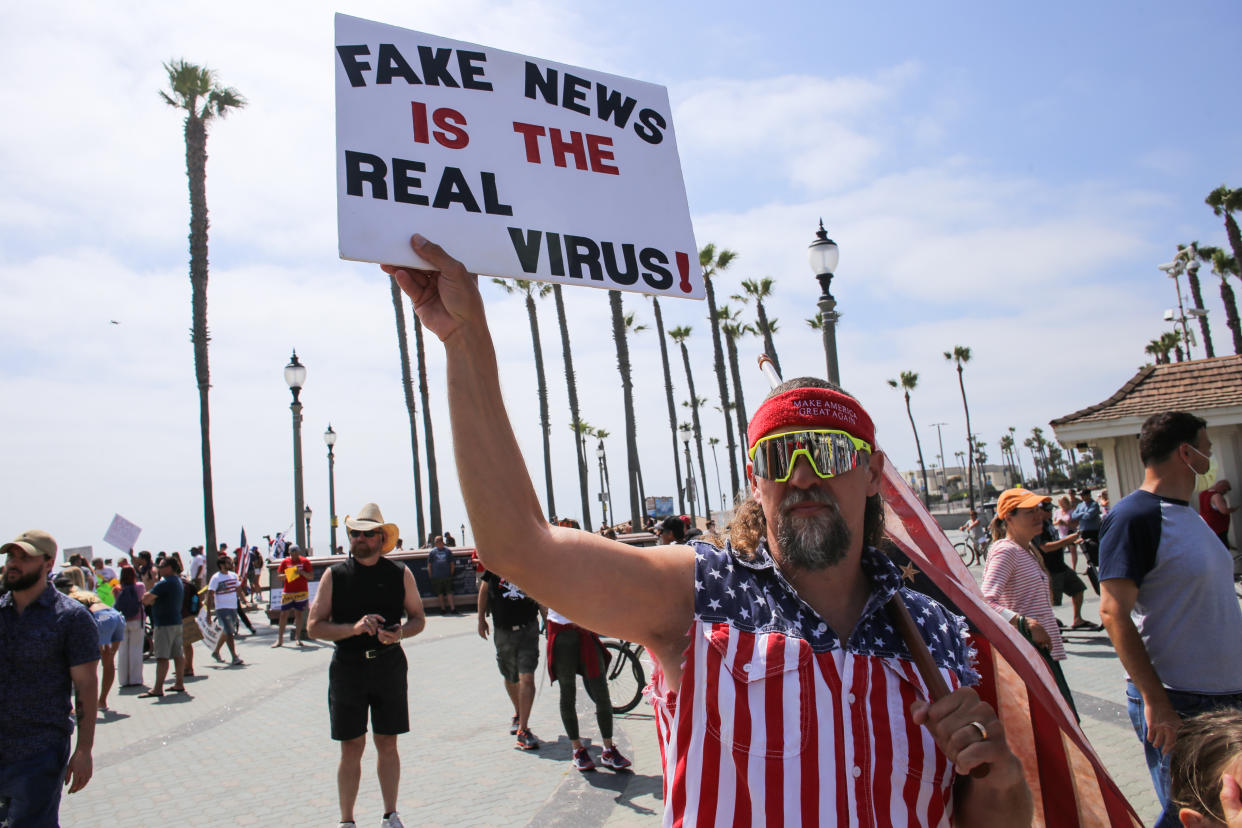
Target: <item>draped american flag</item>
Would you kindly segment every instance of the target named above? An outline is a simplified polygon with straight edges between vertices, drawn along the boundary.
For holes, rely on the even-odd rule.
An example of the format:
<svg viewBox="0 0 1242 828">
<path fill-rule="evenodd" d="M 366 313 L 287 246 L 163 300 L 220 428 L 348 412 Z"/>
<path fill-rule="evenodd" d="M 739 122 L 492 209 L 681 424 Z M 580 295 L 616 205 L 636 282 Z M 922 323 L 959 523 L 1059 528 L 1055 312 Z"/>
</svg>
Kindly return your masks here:
<svg viewBox="0 0 1242 828">
<path fill-rule="evenodd" d="M 250 567 L 250 562 L 251 556 L 247 544 L 246 532 L 242 526 L 240 538 L 240 552 L 237 570 L 238 570 L 237 576 L 240 583 L 245 584 Z"/>
<path fill-rule="evenodd" d="M 976 687 L 981 697 L 992 705 L 1003 722 L 1009 744 L 1021 761 L 1035 800 L 1035 825 L 1053 828 L 1084 828 L 1138 826 L 1142 824 L 1087 740 L 1058 691 L 1051 673 L 1033 646 L 984 602 L 980 588 L 921 502 L 886 457 L 884 470 L 883 493 L 887 508 L 885 531 L 896 547 L 943 595 L 936 598 L 966 618 L 970 625 L 981 681 Z"/>
</svg>

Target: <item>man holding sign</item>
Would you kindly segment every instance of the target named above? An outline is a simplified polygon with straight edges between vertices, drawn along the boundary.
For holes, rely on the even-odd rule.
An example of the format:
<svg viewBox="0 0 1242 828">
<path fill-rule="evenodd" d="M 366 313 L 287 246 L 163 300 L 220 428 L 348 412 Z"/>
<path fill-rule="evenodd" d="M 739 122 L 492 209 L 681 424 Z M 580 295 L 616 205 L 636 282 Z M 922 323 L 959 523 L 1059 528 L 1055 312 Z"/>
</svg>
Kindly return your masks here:
<svg viewBox="0 0 1242 828">
<path fill-rule="evenodd" d="M 967 686 L 974 678 L 958 618 L 920 594 L 899 590 L 924 628 L 931 655 L 953 692 L 934 703 L 880 608 L 902 583 L 896 567 L 875 549 L 883 519 L 877 517 L 883 455 L 877 452 L 871 419 L 855 400 L 821 381 L 792 381 L 776 388 L 753 417 L 749 437 L 751 500 L 738 509 L 751 536 L 737 548 L 718 549 L 706 543 L 635 548 L 595 535 L 547 525 L 504 410 L 495 355 L 476 278 L 439 246 L 415 235 L 412 251 L 433 270 L 384 266 L 412 300 L 420 320 L 445 343 L 449 401 L 460 484 L 479 547 L 487 549 L 489 569 L 528 588 L 530 596 L 596 630 L 644 644 L 656 661 L 654 701 L 665 763 L 666 821 L 706 825 L 747 823 L 761 813 L 783 824 L 1026 825 L 1032 821 L 1032 797 L 996 713 Z M 980 779 L 965 775 L 986 764 L 990 771 Z"/>
</svg>

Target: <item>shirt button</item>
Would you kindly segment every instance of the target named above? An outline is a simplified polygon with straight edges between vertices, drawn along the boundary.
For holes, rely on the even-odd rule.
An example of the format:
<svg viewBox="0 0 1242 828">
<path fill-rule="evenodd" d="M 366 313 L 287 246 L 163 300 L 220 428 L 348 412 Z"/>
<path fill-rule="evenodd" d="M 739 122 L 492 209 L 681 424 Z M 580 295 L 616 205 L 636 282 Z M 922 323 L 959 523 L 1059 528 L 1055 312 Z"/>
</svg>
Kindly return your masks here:
<svg viewBox="0 0 1242 828">
<path fill-rule="evenodd" d="M 861 768 L 857 766 L 854 766 L 852 772 L 854 777 L 857 778 L 861 775 Z"/>
<path fill-rule="evenodd" d="M 847 699 L 848 699 L 848 703 L 853 704 L 856 700 L 855 694 L 851 693 L 849 693 Z"/>
<path fill-rule="evenodd" d="M 750 673 L 752 670 L 752 666 L 751 664 L 747 664 L 743 666 L 743 671 L 746 673 Z"/>
</svg>

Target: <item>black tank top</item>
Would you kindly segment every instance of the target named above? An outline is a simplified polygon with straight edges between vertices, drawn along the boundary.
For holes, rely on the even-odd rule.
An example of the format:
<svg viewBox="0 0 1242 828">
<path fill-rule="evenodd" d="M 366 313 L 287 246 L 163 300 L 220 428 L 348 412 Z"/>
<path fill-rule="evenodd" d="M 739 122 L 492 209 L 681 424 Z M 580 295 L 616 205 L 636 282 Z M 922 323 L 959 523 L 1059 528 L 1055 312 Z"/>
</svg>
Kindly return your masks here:
<svg viewBox="0 0 1242 828">
<path fill-rule="evenodd" d="M 331 567 L 332 579 L 332 596 L 331 621 L 335 623 L 354 623 L 367 614 L 379 614 L 383 616 L 385 625 L 399 623 L 403 617 L 405 592 L 404 577 L 405 567 L 382 557 L 371 567 L 360 565 L 353 558 Z M 349 637 L 335 642 L 338 650 L 354 652 L 383 646 L 376 636 L 367 634 Z"/>
</svg>

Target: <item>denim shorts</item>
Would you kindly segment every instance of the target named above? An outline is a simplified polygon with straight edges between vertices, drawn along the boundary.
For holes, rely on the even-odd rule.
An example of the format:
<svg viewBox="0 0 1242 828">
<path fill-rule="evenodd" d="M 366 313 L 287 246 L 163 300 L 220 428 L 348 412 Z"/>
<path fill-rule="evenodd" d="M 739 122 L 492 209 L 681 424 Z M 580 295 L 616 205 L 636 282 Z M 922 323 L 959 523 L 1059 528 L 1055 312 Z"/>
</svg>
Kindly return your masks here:
<svg viewBox="0 0 1242 828">
<path fill-rule="evenodd" d="M 215 610 L 216 619 L 222 629 L 223 634 L 231 636 L 236 635 L 239 628 L 239 617 L 237 609 L 224 608 Z"/>
<path fill-rule="evenodd" d="M 121 643 L 124 639 L 125 620 L 123 615 L 114 609 L 108 608 L 92 613 L 98 630 L 100 647 Z"/>
</svg>

